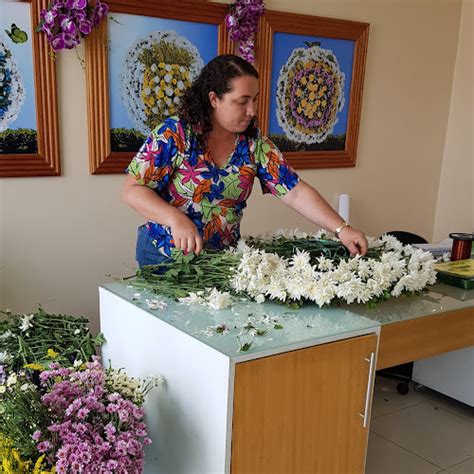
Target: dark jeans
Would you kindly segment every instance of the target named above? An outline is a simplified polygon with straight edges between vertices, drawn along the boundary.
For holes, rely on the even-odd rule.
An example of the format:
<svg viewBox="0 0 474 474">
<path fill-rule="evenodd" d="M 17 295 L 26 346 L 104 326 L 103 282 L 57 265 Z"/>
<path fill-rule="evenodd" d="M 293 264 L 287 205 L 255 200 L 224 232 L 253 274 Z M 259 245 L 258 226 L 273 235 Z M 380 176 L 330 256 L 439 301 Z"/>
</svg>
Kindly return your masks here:
<svg viewBox="0 0 474 474">
<path fill-rule="evenodd" d="M 154 265 L 166 262 L 171 260 L 171 259 L 162 254 L 155 246 L 153 243 L 153 238 L 151 238 L 145 225 L 143 225 L 138 228 L 137 234 L 136 255 L 136 261 L 141 269 L 144 265 Z M 166 270 L 163 266 L 163 272 Z"/>
</svg>

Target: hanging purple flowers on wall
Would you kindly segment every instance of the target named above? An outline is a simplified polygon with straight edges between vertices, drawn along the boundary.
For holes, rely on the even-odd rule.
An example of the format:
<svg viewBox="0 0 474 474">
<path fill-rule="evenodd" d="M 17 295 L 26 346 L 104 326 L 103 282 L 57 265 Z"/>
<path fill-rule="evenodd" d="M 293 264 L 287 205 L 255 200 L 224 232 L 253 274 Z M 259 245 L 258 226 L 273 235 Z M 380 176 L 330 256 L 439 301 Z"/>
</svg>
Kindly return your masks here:
<svg viewBox="0 0 474 474">
<path fill-rule="evenodd" d="M 264 5 L 263 0 L 236 0 L 230 7 L 230 12 L 226 17 L 226 25 L 229 32 L 231 40 L 239 42 L 239 51 L 244 59 L 251 63 L 255 61 L 254 52 L 254 36 L 258 29 L 259 18 L 264 14 Z"/>
<path fill-rule="evenodd" d="M 63 49 L 71 49 L 76 47 L 80 43 L 82 38 L 90 34 L 93 28 L 98 26 L 102 19 L 107 15 L 109 8 L 107 4 L 98 0 L 94 4 L 89 4 L 90 0 L 53 0 L 47 10 L 42 10 L 40 14 L 41 21 L 36 30 L 38 32 L 44 32 L 52 48 L 55 52 Z"/>
</svg>

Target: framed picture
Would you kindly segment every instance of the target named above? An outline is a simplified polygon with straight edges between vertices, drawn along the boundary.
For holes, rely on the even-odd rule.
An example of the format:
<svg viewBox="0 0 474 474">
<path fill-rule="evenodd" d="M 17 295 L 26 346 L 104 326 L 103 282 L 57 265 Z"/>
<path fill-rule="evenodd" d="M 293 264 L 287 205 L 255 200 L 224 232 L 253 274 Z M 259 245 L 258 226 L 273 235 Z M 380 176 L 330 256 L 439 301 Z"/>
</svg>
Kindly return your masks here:
<svg viewBox="0 0 474 474">
<path fill-rule="evenodd" d="M 267 10 L 261 20 L 257 43 L 258 47 L 257 58 L 261 84 L 259 104 L 259 117 L 263 133 L 273 140 L 294 168 L 327 168 L 355 166 L 359 128 L 369 24 L 298 14 L 271 11 Z"/>
<path fill-rule="evenodd" d="M 49 54 L 46 36 L 33 32 L 40 19 L 40 11 L 48 6 L 48 0 L 32 0 L 20 2 L 2 2 L 0 8 L 0 177 L 40 176 L 56 176 L 60 174 L 58 122 L 55 63 Z"/>
<path fill-rule="evenodd" d="M 131 2 L 109 1 L 110 12 L 107 19 L 86 41 L 86 60 L 89 136 L 89 166 L 91 174 L 122 173 L 153 128 L 169 116 L 174 115 L 180 97 L 203 66 L 216 55 L 232 51 L 233 47 L 227 36 L 224 20 L 228 10 L 228 5 L 191 0 L 185 0 L 180 2 L 143 0 Z"/>
</svg>

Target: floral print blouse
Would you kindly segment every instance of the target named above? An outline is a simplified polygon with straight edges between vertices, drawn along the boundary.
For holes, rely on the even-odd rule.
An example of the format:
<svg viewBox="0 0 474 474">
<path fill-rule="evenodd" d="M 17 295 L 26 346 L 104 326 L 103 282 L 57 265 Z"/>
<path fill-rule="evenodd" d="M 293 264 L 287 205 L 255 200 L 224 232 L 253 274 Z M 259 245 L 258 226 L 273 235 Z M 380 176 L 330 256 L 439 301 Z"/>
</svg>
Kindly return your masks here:
<svg viewBox="0 0 474 474">
<path fill-rule="evenodd" d="M 264 193 L 270 193 L 281 198 L 298 183 L 299 177 L 285 160 L 281 153 L 271 141 L 265 137 L 249 140 L 243 134 L 237 135 L 235 147 L 224 166 L 216 166 L 206 152 L 199 149 L 196 138 L 189 126 L 176 117 L 170 117 L 154 129 L 126 170 L 141 184 L 152 188 L 160 197 L 186 214 L 194 223 L 203 239 L 205 246 L 221 249 L 233 244 L 240 238 L 240 222 L 242 218 L 242 212 L 251 193 L 255 176 L 259 179 Z M 153 243 L 163 255 L 170 256 L 174 244 L 170 228 L 150 221 L 146 224 Z"/>
</svg>

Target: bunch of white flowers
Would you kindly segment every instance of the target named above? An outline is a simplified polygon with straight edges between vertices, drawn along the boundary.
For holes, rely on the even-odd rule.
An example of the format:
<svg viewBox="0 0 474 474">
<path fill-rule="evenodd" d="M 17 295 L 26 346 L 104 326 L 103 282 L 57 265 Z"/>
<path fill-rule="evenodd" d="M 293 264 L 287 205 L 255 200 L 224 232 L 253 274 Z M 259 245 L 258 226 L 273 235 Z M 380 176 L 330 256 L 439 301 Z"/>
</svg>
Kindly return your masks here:
<svg viewBox="0 0 474 474">
<path fill-rule="evenodd" d="M 324 256 L 319 256 L 314 264 L 308 251 L 297 250 L 289 259 L 248 246 L 245 242 L 239 242 L 236 252 L 241 253 L 240 263 L 235 274 L 231 280 L 231 286 L 236 292 L 246 294 L 259 303 L 267 299 L 291 302 L 312 301 L 321 307 L 335 299 L 349 303 L 365 303 L 388 294 L 397 298 L 403 291 L 412 292 L 419 291 L 436 282 L 435 261 L 430 253 L 408 245 L 404 245 L 392 236 L 385 235 L 380 239 L 369 238 L 369 247 L 384 247 L 379 258 L 363 258 L 359 256 L 346 260 L 342 260 L 338 263 Z M 308 236 L 304 233 L 280 231 L 272 236 L 265 235 L 257 240 L 267 242 L 282 237 L 291 240 Z M 311 238 L 320 238 L 321 234 L 317 234 Z"/>
</svg>

